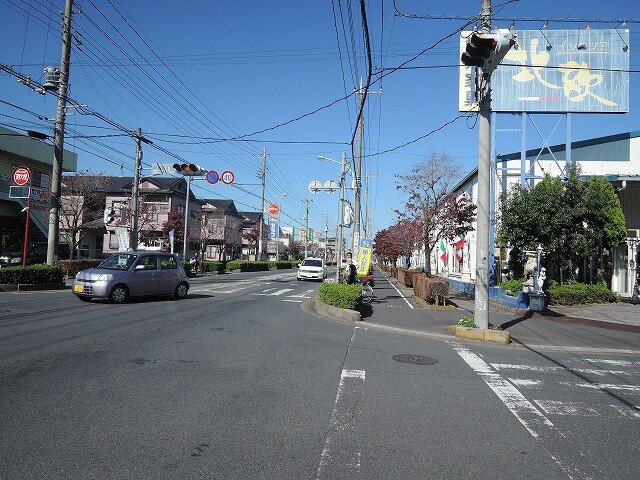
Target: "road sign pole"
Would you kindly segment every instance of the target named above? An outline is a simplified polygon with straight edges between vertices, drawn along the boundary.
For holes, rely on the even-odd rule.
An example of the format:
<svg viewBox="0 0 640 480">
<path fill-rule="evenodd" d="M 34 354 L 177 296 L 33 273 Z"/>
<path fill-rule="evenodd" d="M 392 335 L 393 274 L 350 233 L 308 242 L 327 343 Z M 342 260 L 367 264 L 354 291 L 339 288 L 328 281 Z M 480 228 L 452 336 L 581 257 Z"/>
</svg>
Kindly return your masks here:
<svg viewBox="0 0 640 480">
<path fill-rule="evenodd" d="M 29 185 L 28 190 L 27 205 L 26 210 L 25 231 L 23 251 L 23 256 L 22 267 L 25 268 L 27 263 L 28 248 L 29 228 L 30 213 L 31 197 L 31 188 Z"/>
</svg>

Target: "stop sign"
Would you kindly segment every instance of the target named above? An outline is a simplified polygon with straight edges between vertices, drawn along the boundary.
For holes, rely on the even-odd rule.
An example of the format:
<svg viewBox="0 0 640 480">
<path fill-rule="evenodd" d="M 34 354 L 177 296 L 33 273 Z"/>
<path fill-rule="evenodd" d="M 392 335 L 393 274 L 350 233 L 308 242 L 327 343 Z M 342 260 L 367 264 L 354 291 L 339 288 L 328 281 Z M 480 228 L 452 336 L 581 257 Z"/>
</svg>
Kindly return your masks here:
<svg viewBox="0 0 640 480">
<path fill-rule="evenodd" d="M 279 204 L 271 203 L 268 206 L 268 213 L 271 215 L 279 215 L 280 213 L 280 206 Z"/>
<path fill-rule="evenodd" d="M 30 182 L 30 170 L 25 167 L 18 167 L 13 173 L 13 181 L 15 185 L 22 186 L 26 184 Z"/>
</svg>

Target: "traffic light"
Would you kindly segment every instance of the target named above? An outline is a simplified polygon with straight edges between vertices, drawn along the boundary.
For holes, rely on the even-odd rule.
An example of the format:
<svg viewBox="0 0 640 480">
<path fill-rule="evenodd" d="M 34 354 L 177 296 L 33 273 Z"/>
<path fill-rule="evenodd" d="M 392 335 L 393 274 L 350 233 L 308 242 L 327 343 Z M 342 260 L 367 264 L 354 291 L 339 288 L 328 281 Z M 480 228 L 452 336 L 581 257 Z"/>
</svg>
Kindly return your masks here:
<svg viewBox="0 0 640 480">
<path fill-rule="evenodd" d="M 173 164 L 173 168 L 179 173 L 183 175 L 194 176 L 199 175 L 203 175 L 207 172 L 203 168 L 197 165 L 193 164 L 188 164 L 184 163 L 180 164 L 176 163 L 177 164 Z"/>
<path fill-rule="evenodd" d="M 516 35 L 508 29 L 498 29 L 493 32 L 473 32 L 467 40 L 466 51 L 462 53 L 461 60 L 464 65 L 478 67 L 482 70 L 484 74 L 490 74 L 502 60 L 515 42 Z"/>
</svg>

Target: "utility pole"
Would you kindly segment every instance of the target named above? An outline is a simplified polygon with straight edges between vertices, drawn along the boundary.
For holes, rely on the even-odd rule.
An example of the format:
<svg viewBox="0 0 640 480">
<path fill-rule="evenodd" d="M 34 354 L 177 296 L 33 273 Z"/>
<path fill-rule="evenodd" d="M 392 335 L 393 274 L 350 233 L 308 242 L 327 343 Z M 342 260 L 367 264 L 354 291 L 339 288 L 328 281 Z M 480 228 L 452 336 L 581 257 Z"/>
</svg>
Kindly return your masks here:
<svg viewBox="0 0 640 480">
<path fill-rule="evenodd" d="M 138 225 L 139 203 L 139 189 L 141 165 L 142 154 L 141 145 L 141 128 L 137 128 L 135 132 L 136 147 L 134 169 L 134 179 L 132 189 L 132 203 L 130 228 L 131 226 L 130 235 L 130 250 L 137 250 L 138 244 Z"/>
<path fill-rule="evenodd" d="M 339 221 L 338 236 L 338 253 L 336 269 L 336 283 L 339 283 L 339 278 L 343 253 L 343 237 L 344 215 L 345 199 L 344 201 L 345 187 L 344 185 L 346 173 L 346 164 L 347 160 L 346 153 L 343 152 L 341 165 L 340 182 L 339 186 L 340 190 L 339 215 L 338 216 Z"/>
<path fill-rule="evenodd" d="M 326 267 L 327 260 L 328 240 L 328 215 L 329 214 L 325 213 L 323 214 L 325 221 L 325 234 L 324 255 L 324 261 Z"/>
<path fill-rule="evenodd" d="M 357 124 L 358 133 L 356 157 L 354 173 L 355 186 L 354 199 L 354 219 L 352 251 L 355 256 L 359 245 L 360 225 L 361 191 L 362 148 L 363 130 L 364 128 L 363 115 L 361 115 Z M 364 101 L 364 92 L 361 76 L 360 80 L 359 97 L 359 104 L 361 106 Z M 363 112 L 365 111 L 360 107 Z"/>
<path fill-rule="evenodd" d="M 479 94 L 479 137 L 478 170 L 477 222 L 476 249 L 475 296 L 474 321 L 477 327 L 487 329 L 489 322 L 489 296 L 488 292 L 489 278 L 489 213 L 490 191 L 490 118 L 491 102 L 490 73 L 482 75 Z M 482 32 L 490 32 L 491 26 L 491 0 L 482 0 L 481 22 L 482 21 Z M 480 75 L 481 68 L 476 71 Z"/>
<path fill-rule="evenodd" d="M 262 260 L 263 242 L 264 209 L 265 197 L 266 171 L 266 162 L 267 158 L 266 147 L 264 147 L 263 154 L 261 155 L 262 159 L 261 178 L 262 193 L 261 194 L 261 210 L 259 230 L 258 251 L 256 256 L 256 260 Z"/>
<path fill-rule="evenodd" d="M 308 223 L 309 213 L 309 199 L 305 198 L 304 200 L 305 204 L 305 259 L 308 255 L 308 251 L 309 231 Z"/>
<path fill-rule="evenodd" d="M 58 98 L 56 119 L 54 129 L 54 155 L 51 180 L 50 210 L 49 215 L 47 252 L 47 264 L 52 266 L 57 259 L 59 228 L 60 198 L 64 140 L 65 110 L 69 78 L 71 46 L 71 25 L 73 0 L 66 0 L 62 36 L 62 50 L 61 55 L 60 78 L 58 90 Z"/>
</svg>

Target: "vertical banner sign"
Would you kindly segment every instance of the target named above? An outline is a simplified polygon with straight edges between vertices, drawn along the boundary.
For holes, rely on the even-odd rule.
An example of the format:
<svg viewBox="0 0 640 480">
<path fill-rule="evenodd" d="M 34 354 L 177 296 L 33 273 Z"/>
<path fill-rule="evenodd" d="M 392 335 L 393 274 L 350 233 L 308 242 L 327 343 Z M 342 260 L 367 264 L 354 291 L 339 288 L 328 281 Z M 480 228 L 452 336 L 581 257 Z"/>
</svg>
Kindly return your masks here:
<svg viewBox="0 0 640 480">
<path fill-rule="evenodd" d="M 371 260 L 372 254 L 373 240 L 365 238 L 360 238 L 358 251 L 357 264 L 357 273 L 360 275 L 367 275 L 371 267 Z"/>
<path fill-rule="evenodd" d="M 174 239 L 175 231 L 174 229 L 170 231 L 169 232 L 169 236 L 170 252 L 173 253 L 174 253 Z"/>
<path fill-rule="evenodd" d="M 127 228 L 123 227 L 117 227 L 114 229 L 117 237 L 119 247 L 117 251 L 121 252 L 129 250 L 130 243 L 129 236 L 129 232 Z"/>
<path fill-rule="evenodd" d="M 273 221 L 269 221 L 269 238 L 273 240 L 277 239 L 278 237 L 278 226 L 279 228 L 278 222 Z"/>
</svg>

